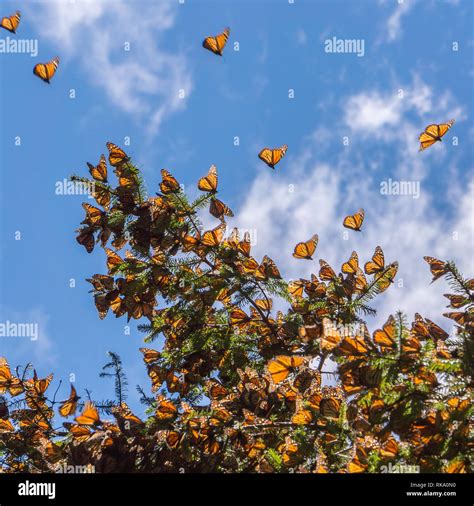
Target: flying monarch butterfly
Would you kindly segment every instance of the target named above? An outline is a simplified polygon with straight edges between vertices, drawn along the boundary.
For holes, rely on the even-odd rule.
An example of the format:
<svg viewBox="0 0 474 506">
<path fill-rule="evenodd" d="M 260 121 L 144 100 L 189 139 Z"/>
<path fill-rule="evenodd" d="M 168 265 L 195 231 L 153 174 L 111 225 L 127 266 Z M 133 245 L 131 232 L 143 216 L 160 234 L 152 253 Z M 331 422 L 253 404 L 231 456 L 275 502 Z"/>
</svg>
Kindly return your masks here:
<svg viewBox="0 0 474 506">
<path fill-rule="evenodd" d="M 59 412 L 64 418 L 76 413 L 77 403 L 80 398 L 77 394 L 75 387 L 71 383 L 71 390 L 69 398 L 61 404 L 60 409 L 59 407 Z"/>
<path fill-rule="evenodd" d="M 160 184 L 160 189 L 163 194 L 173 193 L 179 190 L 180 186 L 178 182 L 171 173 L 164 169 L 161 170 L 162 181 Z"/>
<path fill-rule="evenodd" d="M 215 193 L 217 192 L 218 178 L 217 173 L 217 169 L 215 165 L 211 165 L 207 175 L 199 179 L 198 184 L 198 189 L 202 191 Z"/>
<path fill-rule="evenodd" d="M 432 282 L 436 281 L 437 279 L 441 277 L 448 272 L 446 263 L 433 257 L 429 256 L 425 256 L 424 259 L 429 265 L 431 273 L 433 276 Z"/>
<path fill-rule="evenodd" d="M 376 246 L 375 251 L 372 257 L 372 260 L 366 263 L 364 266 L 365 273 L 369 275 L 378 273 L 384 270 L 385 266 L 384 255 L 383 251 L 380 246 Z"/>
<path fill-rule="evenodd" d="M 129 159 L 128 155 L 120 148 L 115 144 L 107 141 L 106 146 L 109 152 L 109 162 L 112 166 L 117 167 L 121 165 L 124 162 L 128 161 Z"/>
<path fill-rule="evenodd" d="M 297 258 L 304 259 L 312 260 L 312 256 L 316 249 L 318 242 L 318 235 L 314 234 L 308 241 L 299 243 L 294 247 L 293 257 Z"/>
<path fill-rule="evenodd" d="M 349 260 L 342 265 L 342 272 L 349 274 L 355 275 L 359 270 L 358 256 L 356 252 L 357 251 L 353 251 Z"/>
<path fill-rule="evenodd" d="M 101 422 L 98 412 L 94 405 L 91 401 L 87 401 L 82 412 L 79 416 L 74 419 L 80 425 L 99 425 Z"/>
<path fill-rule="evenodd" d="M 43 80 L 46 83 L 50 84 L 50 80 L 54 76 L 57 69 L 60 61 L 59 57 L 55 57 L 49 62 L 45 64 L 42 63 L 36 64 L 33 70 L 33 73 Z"/>
<path fill-rule="evenodd" d="M 5 29 L 11 32 L 12 33 L 16 33 L 16 30 L 20 22 L 21 14 L 19 11 L 15 11 L 17 12 L 11 16 L 2 18 L 0 22 L 0 26 Z"/>
<path fill-rule="evenodd" d="M 442 142 L 442 138 L 452 126 L 456 120 L 452 119 L 446 123 L 440 124 L 431 124 L 426 127 L 424 131 L 419 136 L 420 146 L 419 151 L 422 151 L 438 141 Z"/>
<path fill-rule="evenodd" d="M 345 217 L 343 222 L 343 226 L 350 229 L 357 231 L 361 231 L 361 227 L 364 220 L 364 218 L 365 214 L 363 209 L 361 207 L 354 215 L 350 215 Z"/>
<path fill-rule="evenodd" d="M 210 36 L 205 38 L 202 44 L 202 46 L 217 55 L 222 56 L 224 47 L 226 46 L 229 36 L 230 32 L 230 28 L 226 27 L 223 32 L 215 36 Z"/>
<path fill-rule="evenodd" d="M 267 368 L 269 372 L 274 383 L 279 383 L 283 381 L 297 368 L 304 364 L 305 360 L 304 357 L 296 356 L 287 356 L 281 355 L 272 360 L 269 362 Z"/>
<path fill-rule="evenodd" d="M 278 148 L 269 148 L 267 147 L 262 149 L 258 155 L 259 158 L 263 161 L 270 167 L 274 169 L 275 165 L 279 163 L 281 159 L 285 156 L 288 147 L 286 144 Z"/>
</svg>

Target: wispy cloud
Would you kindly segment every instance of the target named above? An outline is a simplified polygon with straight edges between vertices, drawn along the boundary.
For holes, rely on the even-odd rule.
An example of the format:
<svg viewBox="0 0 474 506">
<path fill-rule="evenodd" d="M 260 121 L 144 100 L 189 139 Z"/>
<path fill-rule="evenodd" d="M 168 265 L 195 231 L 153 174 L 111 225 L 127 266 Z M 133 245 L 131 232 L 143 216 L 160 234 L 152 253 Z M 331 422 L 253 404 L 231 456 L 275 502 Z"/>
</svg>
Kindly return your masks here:
<svg viewBox="0 0 474 506">
<path fill-rule="evenodd" d="M 149 134 L 156 133 L 165 118 L 185 107 L 186 99 L 193 88 L 187 60 L 183 54 L 163 49 L 164 34 L 174 25 L 177 14 L 176 2 L 141 3 L 139 13 L 132 2 L 104 2 L 84 0 L 80 2 L 55 2 L 35 3 L 28 6 L 41 37 L 57 45 L 57 52 L 64 61 L 79 64 L 85 79 L 104 91 L 110 101 L 120 109 L 145 122 Z M 180 94 L 180 90 L 184 90 L 184 99 Z"/>
<path fill-rule="evenodd" d="M 400 3 L 397 2 L 395 7 L 392 13 L 388 19 L 386 23 L 385 30 L 385 36 L 388 41 L 392 42 L 400 37 L 402 33 L 402 20 L 410 11 L 414 6 L 417 0 L 404 0 Z"/>
</svg>

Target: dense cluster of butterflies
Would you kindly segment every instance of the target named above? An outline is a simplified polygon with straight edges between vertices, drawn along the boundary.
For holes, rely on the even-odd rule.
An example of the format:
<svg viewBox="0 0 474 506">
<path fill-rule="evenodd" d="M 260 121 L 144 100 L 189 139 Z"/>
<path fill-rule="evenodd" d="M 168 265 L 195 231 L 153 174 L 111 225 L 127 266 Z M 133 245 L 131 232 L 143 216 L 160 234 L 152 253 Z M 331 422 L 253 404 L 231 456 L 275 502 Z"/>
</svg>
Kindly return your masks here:
<svg viewBox="0 0 474 506">
<path fill-rule="evenodd" d="M 6 360 L 0 358 L 0 397 L 8 394 L 13 398 L 23 395 L 26 406 L 12 409 L 0 403 L 0 433 L 6 447 L 29 444 L 34 447 L 30 460 L 36 470 L 51 471 L 77 454 L 86 455 L 98 472 L 137 471 L 137 462 L 142 462 L 140 470 L 175 471 L 182 466 L 207 465 L 209 471 L 238 469 L 239 461 L 245 461 L 247 470 L 270 472 L 293 469 L 299 472 L 367 472 L 374 461 L 380 466 L 407 456 L 424 470 L 439 469 L 440 454 L 446 461 L 441 470 L 452 473 L 469 471 L 469 461 L 455 458 L 459 445 L 473 446 L 469 441 L 471 400 L 462 394 L 452 396 L 426 410 L 419 407 L 420 399 L 440 388 L 440 376 L 434 372 L 458 359 L 456 348 L 449 344 L 448 334 L 435 323 L 416 314 L 410 329 L 392 315 L 371 337 L 365 324 L 356 331 L 336 328 L 326 316 L 304 324 L 298 331 L 300 343 L 292 354 L 276 355 L 268 359 L 261 373 L 249 367 L 237 368 L 236 382 L 225 382 L 209 375 L 206 381 L 194 378 L 191 370 L 173 371 L 165 366 L 164 353 L 150 348 L 140 348 L 151 382 L 153 415 L 146 424 L 123 402 L 110 409 L 115 420 L 104 420 L 94 402 L 87 400 L 81 403 L 75 387 L 71 385 L 69 397 L 57 403 L 49 401 L 46 394 L 53 376 L 39 379 L 35 370 L 30 378 L 12 372 Z M 305 353 L 302 344 L 315 346 L 337 363 L 340 382 L 337 386 L 323 386 L 323 372 L 311 365 L 313 354 Z M 459 310 L 474 299 L 474 283 L 472 279 L 466 282 L 467 296 L 447 295 L 451 306 L 459 311 L 450 315 L 459 325 L 466 325 L 474 334 L 474 319 L 470 310 Z M 251 326 L 257 315 L 231 314 L 231 326 L 252 335 Z M 209 406 L 186 402 L 186 394 L 198 383 L 204 383 L 202 392 L 209 398 Z M 439 260 L 427 256 L 434 281 L 447 273 L 450 266 Z M 73 422 L 64 422 L 62 428 L 53 427 L 54 404 L 59 404 L 58 412 L 63 418 L 75 417 Z M 13 470 L 30 470 L 25 462 L 11 456 L 6 464 Z M 365 271 L 380 271 L 380 249 L 365 266 Z M 71 447 L 60 444 L 57 437 L 71 438 Z M 390 377 L 391 400 L 388 402 L 387 382 Z M 275 324 L 283 336 L 285 323 Z M 143 457 L 153 448 L 153 460 Z"/>
<path fill-rule="evenodd" d="M 35 65 L 33 69 L 33 73 L 45 82 L 49 84 L 51 79 L 54 75 L 58 67 L 60 60 L 57 56 L 50 61 L 46 63 L 39 63 Z M 0 22 L 0 26 L 5 29 L 14 34 L 16 34 L 16 31 L 20 23 L 21 14 L 18 10 L 17 12 L 10 16 L 2 18 Z"/>
</svg>

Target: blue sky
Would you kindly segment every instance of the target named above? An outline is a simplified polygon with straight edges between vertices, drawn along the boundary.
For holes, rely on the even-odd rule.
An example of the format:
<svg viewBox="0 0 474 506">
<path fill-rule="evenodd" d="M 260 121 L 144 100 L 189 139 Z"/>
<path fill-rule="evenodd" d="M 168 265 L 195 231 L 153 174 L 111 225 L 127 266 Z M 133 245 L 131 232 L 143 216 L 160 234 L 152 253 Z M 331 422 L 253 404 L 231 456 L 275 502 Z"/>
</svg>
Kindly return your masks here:
<svg viewBox="0 0 474 506">
<path fill-rule="evenodd" d="M 142 169 L 151 195 L 157 188 L 160 168 L 168 168 L 193 196 L 196 182 L 214 162 L 218 167 L 221 198 L 235 211 L 229 225 L 256 230 L 255 257 L 269 253 L 287 277 L 307 276 L 319 268 L 313 263 L 291 259 L 293 245 L 319 233 L 318 255 L 337 267 L 356 249 L 364 263 L 379 243 L 389 261 L 399 259 L 401 286 L 395 286 L 380 298 L 378 316 L 368 324 L 372 331 L 400 307 L 412 317 L 415 310 L 450 329 L 450 322 L 441 316 L 447 285 L 432 285 L 423 254 L 456 260 L 466 275 L 473 275 L 473 104 L 473 4 L 466 0 L 454 1 L 298 0 L 222 1 L 192 0 L 165 2 L 76 2 L 2 2 L 2 17 L 20 9 L 23 17 L 16 36 L 2 30 L 1 38 L 38 39 L 39 54 L 1 54 L 0 128 L 2 213 L 0 220 L 1 246 L 0 321 L 39 323 L 39 340 L 0 336 L 0 352 L 14 365 L 32 361 L 41 375 L 54 371 L 56 380 L 64 380 L 58 398 L 67 397 L 69 374 L 75 374 L 78 389 L 89 388 L 97 400 L 114 394 L 111 382 L 97 377 L 110 349 L 121 355 L 130 383 L 129 405 L 139 410 L 134 388 L 137 383 L 149 386 L 138 348 L 143 338 L 132 321 L 129 336 L 123 331 L 127 321 L 110 316 L 99 321 L 85 278 L 105 270 L 102 250 L 89 255 L 76 243 L 74 231 L 83 218 L 82 196 L 55 195 L 55 184 L 73 174 L 87 175 L 86 161 L 96 164 L 108 140 L 123 146 Z M 453 117 L 457 120 L 444 142 L 418 154 L 417 136 L 428 123 L 445 121 Z M 419 182 L 421 197 L 380 195 L 380 183 L 388 179 Z M 364 41 L 364 55 L 325 53 L 325 41 L 334 37 Z M 203 37 L 220 32 L 227 25 L 232 31 L 222 59 L 201 48 Z M 256 157 L 261 147 L 289 144 L 285 158 L 273 172 Z M 62 61 L 50 86 L 32 75 L 32 66 L 58 55 Z M 341 219 L 361 207 L 367 210 L 363 233 L 345 235 Z"/>
</svg>

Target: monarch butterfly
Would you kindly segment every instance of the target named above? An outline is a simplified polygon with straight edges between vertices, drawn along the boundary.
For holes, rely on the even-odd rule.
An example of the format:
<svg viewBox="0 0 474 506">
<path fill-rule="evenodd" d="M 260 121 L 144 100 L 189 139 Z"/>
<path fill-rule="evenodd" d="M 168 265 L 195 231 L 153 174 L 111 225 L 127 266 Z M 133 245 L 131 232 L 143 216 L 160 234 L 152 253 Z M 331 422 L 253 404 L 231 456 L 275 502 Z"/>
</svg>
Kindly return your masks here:
<svg viewBox="0 0 474 506">
<path fill-rule="evenodd" d="M 442 142 L 442 138 L 452 126 L 456 120 L 452 119 L 446 123 L 440 124 L 431 124 L 426 127 L 424 131 L 419 136 L 420 146 L 419 151 L 422 151 L 438 141 Z"/>
<path fill-rule="evenodd" d="M 238 242 L 237 248 L 244 256 L 249 257 L 251 248 L 251 241 L 250 232 L 246 231 L 242 240 Z"/>
<path fill-rule="evenodd" d="M 297 258 L 304 259 L 312 260 L 312 256 L 316 249 L 318 241 L 318 235 L 314 234 L 308 241 L 299 243 L 294 247 L 293 257 Z"/>
<path fill-rule="evenodd" d="M 261 160 L 265 162 L 267 165 L 273 169 L 276 164 L 285 156 L 288 147 L 286 144 L 278 148 L 269 148 L 267 147 L 261 150 L 258 156 Z"/>
<path fill-rule="evenodd" d="M 393 262 L 385 269 L 383 273 L 379 274 L 377 278 L 377 286 L 381 293 L 387 289 L 394 280 L 398 270 L 398 262 Z"/>
<path fill-rule="evenodd" d="M 117 270 L 117 269 L 123 262 L 122 258 L 109 248 L 105 248 L 105 251 L 107 255 L 107 266 L 109 273 L 110 274 L 111 274 Z"/>
<path fill-rule="evenodd" d="M 365 273 L 369 275 L 378 273 L 384 270 L 385 264 L 384 259 L 384 255 L 383 251 L 380 246 L 376 246 L 375 251 L 372 257 L 372 260 L 366 263 L 364 266 Z"/>
<path fill-rule="evenodd" d="M 262 258 L 262 262 L 255 273 L 257 279 L 265 279 L 269 278 L 276 279 L 281 279 L 281 275 L 276 265 L 272 259 L 266 255 Z"/>
<path fill-rule="evenodd" d="M 352 275 L 356 274 L 359 270 L 358 256 L 356 252 L 357 251 L 353 251 L 349 260 L 342 265 L 342 272 L 348 274 L 352 274 Z"/>
<path fill-rule="evenodd" d="M 160 420 L 169 420 L 175 417 L 178 413 L 177 408 L 172 401 L 168 400 L 164 396 L 159 396 L 157 400 L 158 400 L 158 404 L 157 408 L 155 412 L 155 416 Z"/>
<path fill-rule="evenodd" d="M 215 193 L 217 191 L 218 179 L 217 173 L 217 169 L 215 165 L 211 165 L 207 175 L 199 179 L 198 184 L 198 189 L 202 191 Z"/>
<path fill-rule="evenodd" d="M 364 218 L 365 214 L 363 209 L 359 209 L 354 215 L 350 215 L 345 217 L 343 222 L 343 226 L 350 229 L 357 231 L 361 231 L 361 227 L 364 220 Z"/>
<path fill-rule="evenodd" d="M 273 300 L 271 299 L 256 299 L 255 302 L 256 306 L 258 306 L 262 311 L 267 312 L 271 311 L 273 304 Z"/>
<path fill-rule="evenodd" d="M 24 388 L 21 384 L 20 380 L 12 375 L 8 364 L 6 360 L 2 357 L 0 357 L 0 394 L 4 394 L 8 390 L 11 396 L 15 396 L 23 392 Z"/>
<path fill-rule="evenodd" d="M 179 190 L 180 186 L 177 180 L 167 170 L 163 169 L 161 171 L 162 181 L 160 184 L 160 189 L 163 194 L 173 193 Z"/>
<path fill-rule="evenodd" d="M 83 412 L 79 416 L 74 419 L 80 425 L 99 425 L 101 422 L 98 412 L 93 403 L 89 401 L 87 401 L 84 407 Z"/>
<path fill-rule="evenodd" d="M 288 291 L 292 297 L 298 298 L 302 297 L 303 291 L 305 287 L 305 280 L 295 280 L 297 281 L 293 281 L 288 284 Z"/>
<path fill-rule="evenodd" d="M 269 362 L 267 367 L 272 379 L 274 383 L 279 383 L 283 381 L 287 378 L 289 374 L 302 365 L 305 361 L 304 357 L 296 356 L 287 356 L 281 355 L 272 360 Z"/>
<path fill-rule="evenodd" d="M 312 422 L 313 418 L 311 411 L 304 409 L 299 409 L 293 416 L 291 419 L 291 422 L 298 425 L 306 425 Z"/>
<path fill-rule="evenodd" d="M 205 48 L 217 55 L 222 56 L 223 50 L 227 43 L 229 36 L 230 32 L 230 28 L 226 27 L 223 32 L 215 36 L 210 36 L 205 38 L 202 44 L 204 48 Z"/>
<path fill-rule="evenodd" d="M 15 11 L 17 12 L 11 16 L 2 18 L 0 22 L 0 26 L 5 29 L 11 32 L 12 33 L 16 33 L 16 30 L 20 22 L 21 14 L 19 11 Z"/>
<path fill-rule="evenodd" d="M 49 84 L 50 83 L 50 79 L 54 76 L 57 69 L 60 61 L 59 57 L 55 57 L 49 62 L 45 64 L 42 63 L 36 64 L 32 72 L 45 82 Z"/>
<path fill-rule="evenodd" d="M 437 279 L 441 277 L 448 272 L 447 269 L 446 263 L 442 261 L 435 258 L 428 256 L 424 256 L 424 260 L 429 264 L 431 273 L 433 276 L 432 282 L 436 281 Z"/>
<path fill-rule="evenodd" d="M 86 212 L 86 219 L 81 223 L 89 225 L 93 227 L 101 223 L 105 213 L 98 208 L 87 203 L 83 203 L 82 206 Z"/>
<path fill-rule="evenodd" d="M 113 143 L 107 141 L 106 146 L 109 152 L 109 162 L 112 166 L 116 167 L 129 160 L 128 156 L 123 150 Z"/>
<path fill-rule="evenodd" d="M 153 349 L 145 348 L 139 348 L 139 350 L 143 355 L 143 359 L 146 364 L 152 363 L 156 361 L 160 358 L 161 354 L 161 353 Z"/>
<path fill-rule="evenodd" d="M 90 227 L 86 227 L 78 230 L 79 233 L 76 239 L 77 242 L 85 247 L 87 252 L 90 253 L 93 251 L 95 243 L 94 236 L 94 229 L 88 228 Z"/>
<path fill-rule="evenodd" d="M 166 437 L 166 443 L 167 443 L 169 447 L 173 449 L 178 447 L 181 442 L 183 438 L 183 435 L 176 431 L 169 431 Z"/>
<path fill-rule="evenodd" d="M 336 278 L 337 277 L 334 271 L 329 264 L 325 261 L 321 259 L 319 261 L 320 266 L 319 277 L 323 280 L 330 281 Z"/>
<path fill-rule="evenodd" d="M 250 321 L 250 317 L 241 309 L 240 308 L 236 308 L 231 311 L 230 316 L 230 322 L 232 325 L 241 326 L 245 325 L 246 323 Z"/>
<path fill-rule="evenodd" d="M 59 409 L 59 413 L 64 417 L 68 417 L 76 412 L 77 403 L 80 398 L 77 394 L 75 387 L 71 383 L 71 390 L 70 395 L 68 399 L 62 403 Z"/>
<path fill-rule="evenodd" d="M 107 168 L 105 156 L 102 154 L 99 162 L 97 166 L 94 166 L 88 162 L 87 163 L 88 168 L 91 175 L 96 181 L 103 182 L 107 182 Z"/>
</svg>

